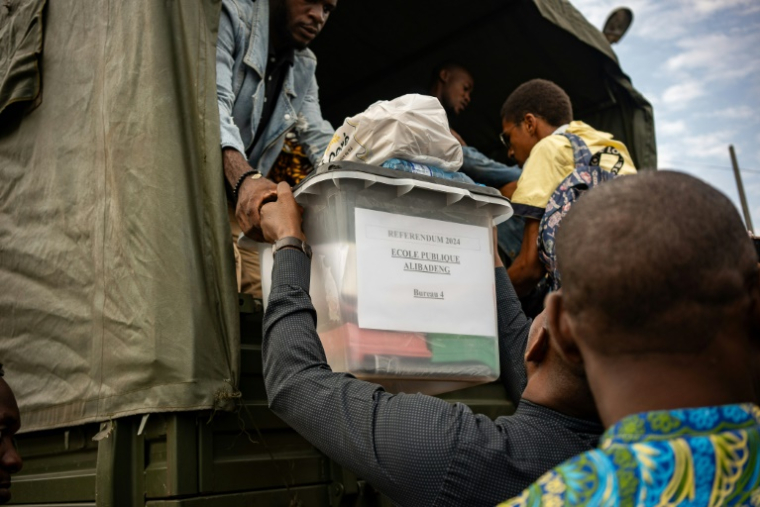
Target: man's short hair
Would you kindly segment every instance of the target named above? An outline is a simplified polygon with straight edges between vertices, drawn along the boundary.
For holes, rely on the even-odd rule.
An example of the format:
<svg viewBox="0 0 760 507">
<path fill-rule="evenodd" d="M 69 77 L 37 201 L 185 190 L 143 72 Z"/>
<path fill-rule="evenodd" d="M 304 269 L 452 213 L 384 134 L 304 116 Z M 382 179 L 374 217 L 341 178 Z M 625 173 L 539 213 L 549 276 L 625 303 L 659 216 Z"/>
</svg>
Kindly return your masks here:
<svg viewBox="0 0 760 507">
<path fill-rule="evenodd" d="M 570 99 L 566 92 L 553 82 L 542 79 L 534 79 L 521 85 L 511 93 L 503 105 L 501 113 L 503 119 L 514 124 L 518 124 L 524 119 L 525 115 L 529 113 L 542 118 L 552 126 L 558 127 L 571 122 L 573 118 L 573 113 Z"/>
<path fill-rule="evenodd" d="M 758 283 L 757 255 L 737 210 L 728 198 L 709 185 L 689 175 L 668 171 L 659 171 L 620 177 L 590 190 L 579 199 L 564 219 L 556 237 L 557 259 L 563 282 L 563 304 L 582 326 L 595 326 L 597 332 L 586 335 L 609 338 L 588 345 L 603 353 L 695 353 L 707 346 L 720 329 L 726 325 L 726 311 L 749 296 L 749 289 Z"/>
<path fill-rule="evenodd" d="M 458 62 L 454 61 L 446 61 L 437 65 L 432 71 L 428 85 L 428 89 L 433 89 L 440 79 L 440 73 L 445 70 L 450 72 L 456 70 L 461 70 L 472 76 L 472 73 L 465 66 Z"/>
</svg>

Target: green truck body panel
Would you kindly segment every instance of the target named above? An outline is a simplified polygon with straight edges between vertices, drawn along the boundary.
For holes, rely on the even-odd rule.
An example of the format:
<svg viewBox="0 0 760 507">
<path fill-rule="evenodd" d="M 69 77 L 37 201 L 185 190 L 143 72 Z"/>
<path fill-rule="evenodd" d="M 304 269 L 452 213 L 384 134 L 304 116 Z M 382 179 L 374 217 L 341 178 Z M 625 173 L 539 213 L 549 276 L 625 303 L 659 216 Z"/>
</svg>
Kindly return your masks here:
<svg viewBox="0 0 760 507">
<path fill-rule="evenodd" d="M 13 504 L 115 507 L 286 506 L 392 505 L 368 484 L 326 457 L 271 412 L 267 406 L 261 363 L 261 304 L 248 296 L 240 295 L 242 376 L 239 390 L 245 394 L 236 412 L 208 411 L 151 414 L 143 424 L 144 416 L 123 417 L 106 423 L 22 434 L 17 437 L 24 460 L 24 468 L 13 480 Z M 492 383 L 442 395 L 445 400 L 466 402 L 474 411 L 492 418 L 511 413 L 513 408 L 501 383 Z"/>
</svg>

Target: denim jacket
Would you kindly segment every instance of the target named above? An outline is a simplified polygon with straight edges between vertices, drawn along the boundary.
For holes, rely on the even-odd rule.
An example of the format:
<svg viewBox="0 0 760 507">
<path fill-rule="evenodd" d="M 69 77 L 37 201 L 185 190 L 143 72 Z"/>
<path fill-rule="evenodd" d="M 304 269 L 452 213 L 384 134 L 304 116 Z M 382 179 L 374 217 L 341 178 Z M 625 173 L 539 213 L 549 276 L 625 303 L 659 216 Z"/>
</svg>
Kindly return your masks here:
<svg viewBox="0 0 760 507">
<path fill-rule="evenodd" d="M 249 163 L 266 175 L 280 153 L 287 132 L 295 128 L 300 141 L 313 164 L 318 163 L 334 133 L 332 126 L 322 118 L 318 97 L 318 89 L 315 76 L 316 58 L 310 50 L 296 51 L 294 65 L 288 70 L 270 122 L 261 127 L 267 129 L 251 149 L 251 145 L 262 114 L 269 39 L 269 0 L 223 0 L 219 29 L 216 60 L 218 105 L 220 117 L 222 148 L 233 147 L 245 155 L 250 149 Z"/>
<path fill-rule="evenodd" d="M 463 149 L 463 157 L 464 161 L 460 171 L 471 177 L 475 182 L 484 184 L 498 189 L 505 185 L 514 181 L 518 180 L 522 172 L 519 168 L 502 164 L 487 157 L 476 149 L 466 145 Z"/>
</svg>

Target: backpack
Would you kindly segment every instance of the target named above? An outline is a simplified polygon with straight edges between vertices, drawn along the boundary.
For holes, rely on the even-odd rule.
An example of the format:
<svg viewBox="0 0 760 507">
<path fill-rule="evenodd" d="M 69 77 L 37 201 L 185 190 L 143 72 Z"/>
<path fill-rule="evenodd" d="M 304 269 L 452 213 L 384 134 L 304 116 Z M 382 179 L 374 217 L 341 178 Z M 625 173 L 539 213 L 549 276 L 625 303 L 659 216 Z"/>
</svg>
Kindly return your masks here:
<svg viewBox="0 0 760 507">
<path fill-rule="evenodd" d="M 557 135 L 564 135 L 572 144 L 575 168 L 571 174 L 566 177 L 554 192 L 548 202 L 539 226 L 538 245 L 539 257 L 548 272 L 550 290 L 555 291 L 561 287 L 561 278 L 556 265 L 555 236 L 561 221 L 571 208 L 573 203 L 586 191 L 595 186 L 616 177 L 623 166 L 624 159 L 618 150 L 609 146 L 604 148 L 592 156 L 588 147 L 584 141 L 576 135 L 567 133 Z M 611 171 L 607 171 L 598 166 L 603 154 L 613 155 L 619 157 Z"/>
</svg>

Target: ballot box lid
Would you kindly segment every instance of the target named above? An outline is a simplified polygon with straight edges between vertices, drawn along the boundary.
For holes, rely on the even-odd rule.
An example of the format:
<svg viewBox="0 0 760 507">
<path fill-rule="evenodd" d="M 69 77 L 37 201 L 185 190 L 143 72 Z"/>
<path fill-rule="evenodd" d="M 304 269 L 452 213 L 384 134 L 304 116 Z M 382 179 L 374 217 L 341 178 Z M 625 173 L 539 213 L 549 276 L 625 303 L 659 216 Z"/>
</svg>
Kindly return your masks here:
<svg viewBox="0 0 760 507">
<path fill-rule="evenodd" d="M 365 188 L 378 184 L 396 187 L 398 196 L 419 189 L 429 190 L 446 194 L 446 202 L 450 205 L 470 200 L 476 208 L 487 206 L 494 219 L 494 225 L 504 222 L 514 214 L 509 200 L 500 193 L 497 189 L 476 184 L 470 184 L 423 175 L 404 172 L 378 166 L 354 162 L 341 161 L 319 165 L 313 173 L 294 188 L 294 194 L 297 200 L 304 195 L 321 193 L 325 182 L 339 187 L 344 180 L 362 180 Z"/>
</svg>

